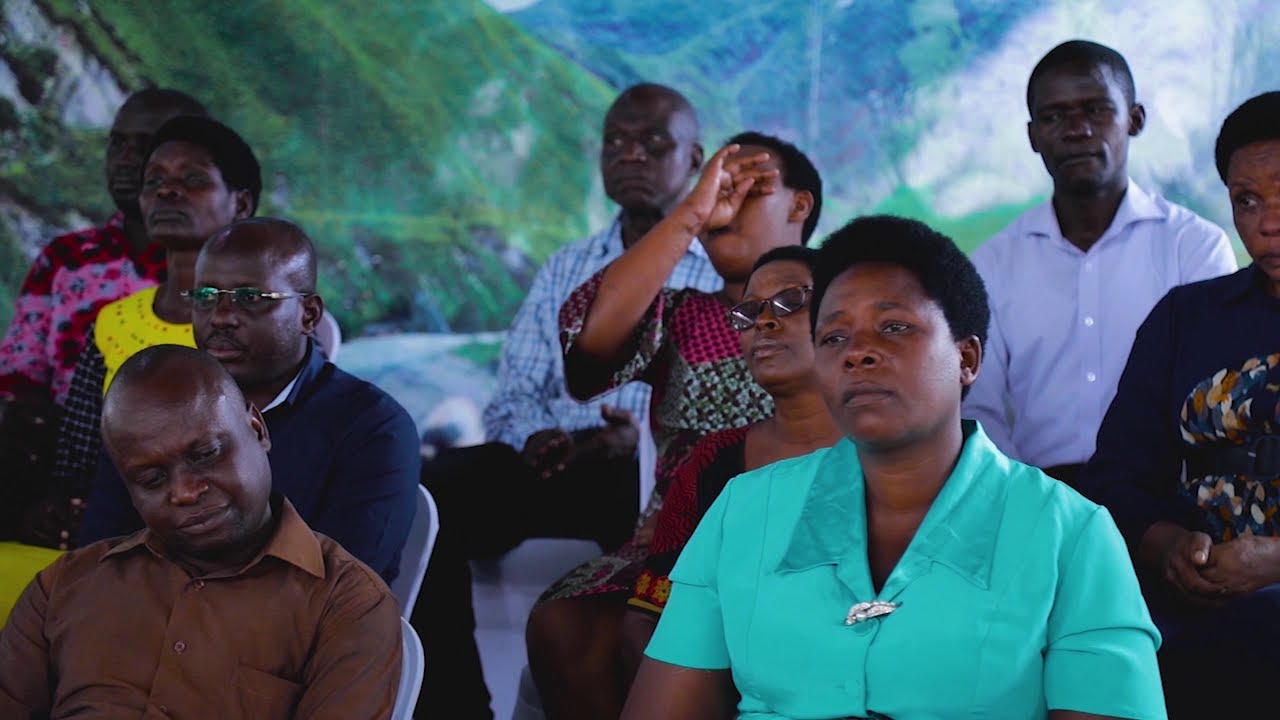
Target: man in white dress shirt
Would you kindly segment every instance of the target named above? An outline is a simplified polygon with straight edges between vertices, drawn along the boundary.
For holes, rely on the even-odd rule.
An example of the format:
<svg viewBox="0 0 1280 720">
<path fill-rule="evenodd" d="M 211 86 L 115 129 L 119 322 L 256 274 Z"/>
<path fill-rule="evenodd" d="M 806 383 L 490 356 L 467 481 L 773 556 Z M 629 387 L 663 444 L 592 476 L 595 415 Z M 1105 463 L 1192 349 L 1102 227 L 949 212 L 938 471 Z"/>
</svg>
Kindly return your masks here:
<svg viewBox="0 0 1280 720">
<path fill-rule="evenodd" d="M 1027 87 L 1030 147 L 1041 157 L 1055 187 L 1051 201 L 1032 208 L 974 252 L 972 258 L 987 286 L 991 302 L 991 326 L 982 371 L 964 405 L 965 416 L 979 420 L 990 437 L 1005 453 L 1072 484 L 1080 465 L 1094 453 L 1096 433 L 1114 394 L 1137 328 L 1158 300 L 1174 286 L 1231 273 L 1238 267 L 1224 231 L 1188 210 L 1139 187 L 1126 174 L 1129 139 L 1141 134 L 1146 110 L 1136 101 L 1133 77 L 1124 58 L 1109 47 L 1075 39 L 1055 47 L 1034 67 Z"/>
</svg>

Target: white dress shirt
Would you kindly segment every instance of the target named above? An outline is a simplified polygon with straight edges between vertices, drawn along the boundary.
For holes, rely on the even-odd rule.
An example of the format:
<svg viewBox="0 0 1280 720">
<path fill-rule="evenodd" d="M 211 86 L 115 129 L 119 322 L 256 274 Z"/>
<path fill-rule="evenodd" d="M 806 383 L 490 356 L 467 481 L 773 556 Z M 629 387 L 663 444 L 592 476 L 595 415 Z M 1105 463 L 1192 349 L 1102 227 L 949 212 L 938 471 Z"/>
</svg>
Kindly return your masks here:
<svg viewBox="0 0 1280 720">
<path fill-rule="evenodd" d="M 1097 432 L 1115 392 L 1137 329 L 1157 301 L 1174 286 L 1235 272 L 1237 266 L 1233 250 L 1223 230 L 1185 208 L 1147 192 L 1131 181 L 1110 227 L 1086 253 L 1063 237 L 1051 200 L 1028 211 L 972 253 L 972 259 L 986 285 L 991 304 L 991 325 L 979 376 L 964 404 L 964 416 L 980 421 L 989 436 L 1008 456 L 1039 467 L 1086 462 L 1094 451 Z"/>
</svg>

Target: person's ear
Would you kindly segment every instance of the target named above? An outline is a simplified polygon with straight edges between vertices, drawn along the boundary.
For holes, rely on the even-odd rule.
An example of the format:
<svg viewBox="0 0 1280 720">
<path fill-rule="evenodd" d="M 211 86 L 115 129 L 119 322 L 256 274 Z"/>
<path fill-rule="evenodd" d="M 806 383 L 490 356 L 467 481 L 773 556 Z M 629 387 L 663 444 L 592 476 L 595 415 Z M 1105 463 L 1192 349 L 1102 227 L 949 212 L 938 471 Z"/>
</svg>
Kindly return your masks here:
<svg viewBox="0 0 1280 720">
<path fill-rule="evenodd" d="M 691 147 L 690 152 L 690 170 L 691 176 L 696 176 L 700 172 L 705 156 L 703 147 L 699 142 L 694 142 Z"/>
<path fill-rule="evenodd" d="M 1145 108 L 1141 103 L 1134 103 L 1129 109 L 1129 136 L 1134 137 L 1138 136 L 1144 130 L 1146 117 Z"/>
<path fill-rule="evenodd" d="M 318 293 L 313 293 L 301 299 L 301 303 L 303 312 L 302 317 L 302 332 L 306 335 L 312 335 L 318 326 L 324 314 L 324 303 L 322 298 Z"/>
<path fill-rule="evenodd" d="M 961 385 L 965 387 L 971 386 L 979 376 L 983 350 L 980 340 L 975 336 L 970 336 L 957 342 L 957 347 L 960 353 Z"/>
<path fill-rule="evenodd" d="M 810 191 L 804 190 L 794 191 L 790 212 L 788 216 L 788 221 L 794 223 L 804 223 L 808 218 L 812 212 L 815 204 L 813 195 Z"/>
<path fill-rule="evenodd" d="M 271 445 L 269 434 L 265 420 L 259 410 L 252 402 L 247 404 L 248 419 L 250 427 L 255 433 L 260 445 L 265 452 L 269 452 Z"/>
<path fill-rule="evenodd" d="M 1034 131 L 1034 120 L 1028 121 L 1026 126 L 1028 141 L 1030 146 L 1034 153 L 1040 154 L 1041 152 L 1037 142 L 1036 135 Z"/>
<path fill-rule="evenodd" d="M 251 194 L 248 190 L 238 190 L 233 191 L 235 212 L 235 219 L 238 220 L 247 218 L 253 216 L 256 210 L 255 204 Z"/>
</svg>

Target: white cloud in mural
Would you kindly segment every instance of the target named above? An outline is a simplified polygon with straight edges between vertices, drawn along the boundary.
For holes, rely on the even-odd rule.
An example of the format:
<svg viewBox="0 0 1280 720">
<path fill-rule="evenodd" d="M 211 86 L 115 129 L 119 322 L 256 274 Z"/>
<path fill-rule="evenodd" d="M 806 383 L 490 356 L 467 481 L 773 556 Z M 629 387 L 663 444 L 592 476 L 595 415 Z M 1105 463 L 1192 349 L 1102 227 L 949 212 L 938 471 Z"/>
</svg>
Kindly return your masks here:
<svg viewBox="0 0 1280 720">
<path fill-rule="evenodd" d="M 497 11 L 505 13 L 514 12 L 524 9 L 536 4 L 540 0 L 485 0 L 485 3 Z"/>
<path fill-rule="evenodd" d="M 955 218 L 999 205 L 1021 203 L 1049 194 L 1051 185 L 1040 161 L 1030 150 L 1026 136 L 1025 84 L 1033 66 L 1051 47 L 1076 36 L 1112 46 L 1125 55 L 1134 74 L 1139 99 L 1148 109 L 1147 130 L 1131 144 L 1130 172 L 1138 181 L 1188 176 L 1204 142 L 1211 143 L 1223 116 L 1229 111 L 1235 43 L 1233 24 L 1222 18 L 1248 17 L 1248 11 L 1221 0 L 1181 0 L 1173 11 L 1167 2 L 1143 1 L 1121 8 L 1105 2 L 1063 3 L 1034 14 L 1006 33 L 1002 44 L 986 56 L 934 86 L 918 90 L 915 97 L 919 116 L 933 121 L 900 169 L 907 185 L 932 195 L 935 211 Z"/>
</svg>

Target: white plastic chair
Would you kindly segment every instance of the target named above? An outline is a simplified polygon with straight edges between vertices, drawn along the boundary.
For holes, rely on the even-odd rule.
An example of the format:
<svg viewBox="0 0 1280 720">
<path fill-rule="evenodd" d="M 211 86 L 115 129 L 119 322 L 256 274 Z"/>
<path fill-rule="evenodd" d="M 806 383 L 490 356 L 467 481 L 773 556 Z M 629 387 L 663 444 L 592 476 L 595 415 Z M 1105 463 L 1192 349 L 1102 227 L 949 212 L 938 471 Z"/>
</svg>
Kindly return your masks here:
<svg viewBox="0 0 1280 720">
<path fill-rule="evenodd" d="M 439 518 L 437 506 L 433 498 L 424 486 L 419 484 L 415 516 L 407 539 L 401 554 L 399 573 L 391 585 L 390 589 L 401 605 L 403 618 L 408 619 L 412 612 L 424 578 L 439 529 Z"/>
<path fill-rule="evenodd" d="M 420 638 L 407 620 L 401 617 L 402 635 L 402 666 L 399 686 L 391 720 L 413 720 L 413 714 L 422 685 L 424 673 L 424 651 Z"/>
<path fill-rule="evenodd" d="M 656 447 L 649 422 L 642 418 L 639 422 L 639 430 L 637 448 L 638 453 L 639 487 L 639 509 L 642 513 L 648 506 L 650 497 L 656 485 Z"/>
<path fill-rule="evenodd" d="M 641 419 L 639 423 L 638 454 L 639 476 L 639 498 L 638 506 L 642 512 L 648 505 L 651 493 L 656 485 L 656 449 L 648 419 Z M 525 665 L 521 671 L 517 686 L 515 702 L 511 720 L 545 720 L 546 716 L 536 686 L 533 681 L 529 667 Z M 588 557 L 595 557 L 594 553 Z"/>
<path fill-rule="evenodd" d="M 343 340 L 341 329 L 335 317 L 326 309 L 313 333 L 315 339 L 321 347 L 329 361 L 335 363 Z"/>
</svg>

